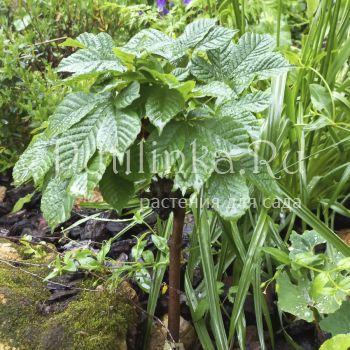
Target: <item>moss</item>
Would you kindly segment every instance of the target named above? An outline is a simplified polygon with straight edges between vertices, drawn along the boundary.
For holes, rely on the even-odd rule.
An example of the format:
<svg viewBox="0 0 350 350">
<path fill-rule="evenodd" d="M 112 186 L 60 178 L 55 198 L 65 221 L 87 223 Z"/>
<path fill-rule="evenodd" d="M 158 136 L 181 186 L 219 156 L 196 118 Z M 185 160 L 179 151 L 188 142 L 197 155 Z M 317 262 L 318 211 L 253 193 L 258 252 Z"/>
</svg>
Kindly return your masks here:
<svg viewBox="0 0 350 350">
<path fill-rule="evenodd" d="M 0 263 L 0 340 L 10 346 L 25 350 L 79 350 L 83 349 L 90 350 L 108 350 L 125 349 L 125 342 L 127 330 L 135 321 L 135 310 L 121 293 L 104 290 L 97 292 L 84 291 L 62 311 L 48 315 L 43 315 L 40 310 L 40 305 L 44 304 L 50 294 L 42 281 L 23 271 L 12 268 L 5 264 Z M 25 270 L 43 277 L 47 275 L 47 268 L 26 266 Z M 87 288 L 92 286 L 92 281 L 84 281 L 82 285 Z"/>
<path fill-rule="evenodd" d="M 91 350 L 99 349 L 104 350 L 109 350 L 122 349 L 126 338 L 126 334 L 130 324 L 133 322 L 133 309 L 121 296 L 114 292 L 103 291 L 98 293 L 92 292 L 83 292 L 79 300 L 73 301 L 69 304 L 66 310 L 52 317 L 45 325 L 46 329 L 42 335 L 38 349 L 43 350 L 66 350 L 64 349 L 78 350 L 82 349 Z M 71 344 L 68 348 L 64 345 L 61 346 L 53 340 L 62 338 L 63 336 L 66 343 Z"/>
<path fill-rule="evenodd" d="M 0 294 L 2 297 L 2 301 L 0 304 L 0 339 L 5 340 L 12 346 L 19 348 L 32 349 L 31 344 L 34 343 L 39 331 L 40 325 L 44 318 L 38 311 L 41 303 L 49 296 L 49 292 L 40 281 L 40 280 L 25 272 L 0 264 Z M 32 267 L 26 269 L 28 272 L 45 276 L 42 268 Z"/>
</svg>

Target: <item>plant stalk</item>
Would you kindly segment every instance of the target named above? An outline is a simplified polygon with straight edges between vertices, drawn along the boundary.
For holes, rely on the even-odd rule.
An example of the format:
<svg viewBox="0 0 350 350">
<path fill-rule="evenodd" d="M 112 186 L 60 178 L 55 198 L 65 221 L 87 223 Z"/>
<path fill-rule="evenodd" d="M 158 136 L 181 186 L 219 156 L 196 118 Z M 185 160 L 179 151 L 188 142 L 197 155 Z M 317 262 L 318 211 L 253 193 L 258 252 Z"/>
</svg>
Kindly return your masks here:
<svg viewBox="0 0 350 350">
<path fill-rule="evenodd" d="M 185 208 L 182 208 L 177 205 L 174 209 L 174 214 L 173 231 L 169 243 L 170 253 L 169 276 L 169 292 L 168 315 L 168 325 L 169 331 L 175 343 L 179 342 L 180 309 L 180 290 L 181 268 L 181 258 L 182 238 L 185 214 Z"/>
</svg>

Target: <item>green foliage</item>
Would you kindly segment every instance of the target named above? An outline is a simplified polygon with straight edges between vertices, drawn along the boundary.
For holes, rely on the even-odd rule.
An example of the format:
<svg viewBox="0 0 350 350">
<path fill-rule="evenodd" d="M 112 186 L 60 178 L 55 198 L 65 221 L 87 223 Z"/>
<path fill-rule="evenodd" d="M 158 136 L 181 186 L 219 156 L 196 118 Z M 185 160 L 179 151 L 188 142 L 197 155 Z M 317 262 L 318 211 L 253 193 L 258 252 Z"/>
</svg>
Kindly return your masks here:
<svg viewBox="0 0 350 350">
<path fill-rule="evenodd" d="M 320 326 L 323 331 L 330 333 L 334 336 L 341 334 L 345 334 L 350 333 L 350 301 L 348 300 L 343 302 L 339 309 L 335 312 L 329 315 L 320 321 Z M 349 278 L 348 281 L 349 283 Z"/>
<path fill-rule="evenodd" d="M 255 118 L 251 112 L 263 111 L 268 105 L 268 93 L 255 93 L 238 96 L 254 78 L 263 79 L 291 68 L 289 64 L 278 54 L 273 52 L 273 40 L 267 36 L 245 34 L 235 46 L 230 41 L 235 32 L 216 25 L 214 20 L 204 19 L 192 22 L 176 40 L 154 29 L 143 30 L 134 36 L 125 46 L 114 49 L 112 38 L 105 33 L 96 35 L 87 33 L 81 34 L 75 41 L 81 43 L 81 49 L 61 61 L 58 71 L 68 71 L 81 82 L 95 79 L 87 93 L 77 91 L 66 96 L 48 122 L 48 128 L 34 139 L 15 166 L 13 174 L 17 185 L 25 182 L 32 178 L 37 185 L 42 185 L 44 191 L 42 205 L 44 215 L 52 227 L 67 219 L 75 196 L 82 193 L 88 194 L 99 181 L 102 193 L 106 201 L 120 211 L 133 196 L 134 182 L 115 173 L 114 162 L 105 170 L 112 157 L 117 157 L 120 169 L 127 149 L 140 141 L 138 135 L 145 132 L 142 126 L 147 118 L 151 124 L 147 128 L 152 144 L 146 139 L 146 150 L 160 150 L 167 154 L 183 152 L 184 158 L 172 157 L 158 161 L 153 167 L 154 174 L 175 176 L 175 185 L 184 193 L 193 190 L 198 192 L 208 180 L 212 188 L 218 186 L 222 192 L 208 191 L 209 198 L 213 203 L 217 194 L 221 203 L 214 208 L 226 218 L 243 216 L 249 197 L 249 192 L 244 176 L 229 177 L 224 175 L 213 174 L 216 160 L 221 156 L 237 163 L 239 158 L 250 153 L 248 147 Z M 204 90 L 204 95 L 212 95 L 215 99 L 203 100 L 194 89 L 198 76 L 202 80 L 205 69 L 214 72 L 209 80 L 211 87 Z M 172 72 L 177 69 L 189 69 L 190 75 L 180 82 Z M 239 210 L 225 208 L 232 194 L 237 202 L 242 202 Z M 220 95 L 221 84 L 225 84 L 226 97 Z M 147 186 L 151 174 L 146 174 L 142 179 Z M 168 134 L 181 129 L 170 140 Z M 204 64 L 204 68 L 196 63 L 196 57 Z M 249 111 L 249 115 L 240 115 L 241 110 Z M 95 168 L 93 179 L 89 167 Z M 100 165 L 92 166 L 98 157 Z M 205 116 L 202 110 L 207 110 L 210 114 Z M 245 77 L 243 86 L 241 77 Z M 225 105 L 230 100 L 231 106 Z M 149 160 L 153 157 L 145 156 Z"/>
<path fill-rule="evenodd" d="M 0 172 L 12 167 L 20 154 L 27 146 L 31 137 L 31 131 L 39 127 L 53 112 L 58 103 L 71 89 L 70 85 L 64 86 L 59 79 L 59 75 L 55 69 L 59 61 L 73 51 L 71 47 L 80 47 L 85 44 L 71 39 L 63 40 L 67 37 L 75 37 L 80 33 L 87 31 L 107 31 L 122 43 L 142 27 L 159 21 L 160 16 L 158 12 L 145 4 L 138 4 L 128 7 L 129 1 L 116 5 L 95 0 L 66 2 L 55 0 L 40 2 L 33 0 L 18 3 L 10 0 L 1 1 L 0 10 L 0 81 L 2 88 L 0 94 Z M 104 64 L 108 64 L 108 58 L 101 53 L 101 58 Z M 84 50 L 79 55 L 87 53 L 87 61 L 91 50 Z M 101 65 L 101 61 L 90 63 L 96 67 Z M 103 33 L 97 36 L 103 38 Z"/>
<path fill-rule="evenodd" d="M 349 262 L 349 258 L 343 258 L 339 252 L 336 257 L 328 250 L 324 253 L 316 253 L 315 250 L 317 246 L 326 242 L 314 231 L 306 231 L 301 235 L 293 232 L 290 238 L 291 243 L 289 256 L 279 250 L 271 248 L 265 248 L 265 251 L 278 261 L 283 263 L 276 275 L 276 288 L 278 295 L 278 305 L 281 310 L 292 314 L 311 323 L 318 314 L 330 314 L 336 312 L 344 304 L 348 294 L 350 293 L 350 286 L 349 282 L 350 278 L 348 266 Z M 287 270 L 282 272 L 283 268 Z"/>
<path fill-rule="evenodd" d="M 350 346 L 350 335 L 346 334 L 340 334 L 326 341 L 320 348 L 320 350 L 347 350 Z"/>
</svg>

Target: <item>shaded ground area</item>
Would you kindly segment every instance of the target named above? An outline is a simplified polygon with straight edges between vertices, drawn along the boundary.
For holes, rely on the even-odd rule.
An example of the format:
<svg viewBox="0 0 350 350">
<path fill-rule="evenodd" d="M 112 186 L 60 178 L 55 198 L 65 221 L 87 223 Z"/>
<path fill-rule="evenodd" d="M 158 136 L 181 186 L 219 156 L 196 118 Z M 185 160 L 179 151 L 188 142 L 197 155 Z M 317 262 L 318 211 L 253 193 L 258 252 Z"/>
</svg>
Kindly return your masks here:
<svg viewBox="0 0 350 350">
<path fill-rule="evenodd" d="M 34 194 L 30 201 L 18 212 L 11 213 L 12 208 L 19 198 L 33 192 L 32 186 L 26 186 L 16 189 L 11 186 L 11 177 L 6 174 L 0 177 L 0 188 L 3 194 L 0 203 L 0 236 L 2 246 L 8 255 L 1 258 L 14 261 L 9 264 L 0 263 L 0 320 L 2 337 L 16 347 L 19 343 L 29 349 L 75 349 L 74 344 L 84 342 L 84 349 L 126 349 L 143 349 L 142 339 L 145 323 L 150 316 L 144 311 L 147 306 L 148 296 L 134 284 L 128 284 L 125 293 L 114 294 L 105 290 L 99 283 L 92 285 L 90 276 L 85 273 L 72 273 L 57 278 L 50 282 L 42 282 L 48 272 L 47 265 L 54 257 L 53 251 L 62 252 L 79 247 L 87 247 L 98 250 L 102 241 L 112 237 L 126 227 L 126 223 L 89 220 L 67 231 L 65 238 L 62 234 L 62 228 L 66 228 L 81 218 L 99 212 L 99 210 L 76 207 L 71 219 L 52 233 L 40 213 L 40 194 Z M 137 237 L 141 235 L 147 230 L 147 226 L 138 224 L 112 244 L 109 257 L 121 262 L 132 261 L 131 250 L 137 241 Z M 52 249 L 44 261 L 23 260 L 17 243 L 21 236 L 31 234 L 34 242 L 47 241 Z M 319 340 L 314 325 L 291 319 L 288 333 L 306 349 L 318 349 Z M 250 294 L 246 300 L 245 307 L 247 326 L 247 350 L 260 349 L 257 331 L 253 298 Z M 183 333 L 182 340 L 186 339 L 186 348 L 200 349 L 192 326 L 186 321 L 191 319 L 184 293 L 181 292 Z M 162 349 L 167 334 L 162 323 L 154 321 L 155 328 L 149 349 Z M 270 313 L 277 330 L 279 322 L 276 304 L 276 296 L 272 289 L 268 288 L 266 294 Z M 157 306 L 155 315 L 166 323 L 166 315 L 168 304 L 168 293 L 161 293 Z M 184 232 L 184 248 L 188 248 L 191 229 L 191 218 L 188 216 Z M 281 329 L 277 339 L 277 349 L 292 349 L 285 340 Z M 223 301 L 227 296 L 228 290 L 233 281 L 228 277 L 224 284 Z M 118 217 L 111 211 L 104 211 L 101 217 L 113 219 Z M 201 270 L 196 270 L 195 280 L 198 285 L 202 279 Z M 157 216 L 151 215 L 146 222 L 150 225 L 154 225 Z M 231 314 L 232 303 L 224 303 L 226 313 Z M 155 250 L 153 243 L 149 240 L 148 247 Z M 61 348 L 51 346 L 61 341 Z M 346 241 L 348 235 L 345 230 L 342 235 Z M 104 348 L 98 347 L 101 343 L 106 344 Z M 13 340 L 8 334 L 16 334 Z M 69 330 L 63 327 L 69 323 Z M 22 263 L 15 262 L 22 259 Z M 137 314 L 137 318 L 131 316 Z"/>
</svg>

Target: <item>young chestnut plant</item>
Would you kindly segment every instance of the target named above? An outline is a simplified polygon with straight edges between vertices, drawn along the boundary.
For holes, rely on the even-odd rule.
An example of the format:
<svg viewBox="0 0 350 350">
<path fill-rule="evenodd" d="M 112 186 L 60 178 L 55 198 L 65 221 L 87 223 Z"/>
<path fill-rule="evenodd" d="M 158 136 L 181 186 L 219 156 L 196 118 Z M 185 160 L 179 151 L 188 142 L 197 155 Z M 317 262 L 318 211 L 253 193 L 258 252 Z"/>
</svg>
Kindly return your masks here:
<svg viewBox="0 0 350 350">
<path fill-rule="evenodd" d="M 258 91 L 250 86 L 253 81 L 262 80 L 290 69 L 288 62 L 278 53 L 274 52 L 274 40 L 268 35 L 245 33 L 235 45 L 232 40 L 237 31 L 219 26 L 214 19 L 199 19 L 188 25 L 178 38 L 172 38 L 155 29 L 141 30 L 123 47 L 114 47 L 112 38 L 106 33 L 95 34 L 83 33 L 74 40 L 70 39 L 65 43 L 79 49 L 70 56 L 63 58 L 57 71 L 72 73 L 71 79 L 77 80 L 82 89 L 66 96 L 49 119 L 46 129 L 34 138 L 15 166 L 13 174 L 16 185 L 32 180 L 43 191 L 41 209 L 50 226 L 54 227 L 69 218 L 76 196 L 88 197 L 95 187 L 99 186 L 104 199 L 120 212 L 137 192 L 148 187 L 155 176 L 171 181 L 170 191 L 159 195 L 172 200 L 170 208 L 174 213 L 174 226 L 170 246 L 169 327 L 174 340 L 178 340 L 179 314 L 180 254 L 185 208 L 181 203 L 186 194 L 197 193 L 205 186 L 205 195 L 219 215 L 228 219 L 241 217 L 249 205 L 249 182 L 266 192 L 274 185 L 266 171 L 257 171 L 249 144 L 258 138 L 260 123 L 253 113 L 262 111 L 268 107 L 270 100 L 268 91 Z"/>
</svg>

